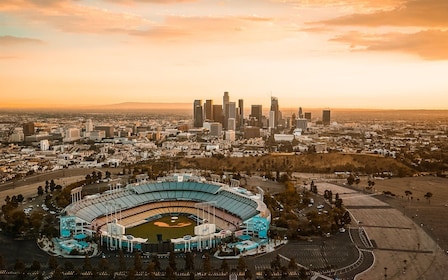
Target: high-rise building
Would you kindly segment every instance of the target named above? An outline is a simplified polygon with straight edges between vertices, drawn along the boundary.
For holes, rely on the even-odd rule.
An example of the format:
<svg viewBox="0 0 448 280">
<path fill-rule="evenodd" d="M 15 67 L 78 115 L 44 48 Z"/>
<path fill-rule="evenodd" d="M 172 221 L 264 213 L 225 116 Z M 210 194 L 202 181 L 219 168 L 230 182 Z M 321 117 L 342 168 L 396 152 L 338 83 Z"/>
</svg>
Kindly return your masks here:
<svg viewBox="0 0 448 280">
<path fill-rule="evenodd" d="M 242 130 L 244 127 L 244 103 L 243 99 L 239 99 L 238 102 L 238 106 L 237 123 L 237 127 Z"/>
<path fill-rule="evenodd" d="M 218 122 L 212 122 L 214 123 L 210 123 L 210 136 L 220 137 L 222 133 L 222 124 Z"/>
<path fill-rule="evenodd" d="M 256 122 L 255 126 L 260 127 L 258 128 L 262 127 L 262 105 L 251 105 L 251 112 L 250 117 L 255 119 L 256 121 Z"/>
<path fill-rule="evenodd" d="M 331 113 L 329 109 L 325 109 L 324 111 L 323 109 L 322 122 L 325 125 L 329 125 L 331 121 Z"/>
<path fill-rule="evenodd" d="M 236 127 L 236 122 L 235 118 L 228 118 L 227 130 L 231 130 L 235 131 Z"/>
<path fill-rule="evenodd" d="M 212 119 L 216 122 L 223 123 L 223 112 L 222 105 L 213 105 L 213 117 Z"/>
<path fill-rule="evenodd" d="M 269 126 L 268 126 L 270 130 L 274 129 L 276 128 L 275 121 L 276 116 L 275 111 L 272 111 L 272 109 L 269 113 Z"/>
<path fill-rule="evenodd" d="M 193 113 L 194 121 L 193 123 L 194 127 L 198 128 L 203 126 L 203 113 L 202 100 L 194 100 L 193 109 Z"/>
<path fill-rule="evenodd" d="M 296 128 L 300 129 L 303 131 L 301 132 L 306 132 L 307 128 L 307 121 L 308 123 L 307 119 L 301 118 L 300 118 L 296 120 Z"/>
<path fill-rule="evenodd" d="M 112 126 L 95 126 L 95 130 L 104 131 L 105 131 L 105 137 L 109 138 L 114 137 L 115 133 L 114 127 Z"/>
<path fill-rule="evenodd" d="M 27 122 L 29 123 L 24 123 L 23 126 L 23 133 L 25 137 L 28 136 L 34 135 L 35 133 L 35 127 L 33 122 Z"/>
<path fill-rule="evenodd" d="M 278 98 L 276 97 L 271 97 L 271 105 L 270 112 L 274 112 L 273 117 L 273 123 L 274 127 L 272 128 L 277 128 L 278 126 L 280 117 L 279 112 L 279 107 Z M 271 119 L 271 115 L 270 113 L 270 117 Z"/>
<path fill-rule="evenodd" d="M 306 118 L 308 122 L 311 122 L 311 112 L 305 112 L 305 120 Z"/>
<path fill-rule="evenodd" d="M 93 126 L 92 120 L 90 119 L 88 119 L 85 125 L 85 130 L 87 133 L 93 131 L 94 127 Z"/>
<path fill-rule="evenodd" d="M 230 99 L 229 94 L 228 92 L 224 92 L 223 99 L 223 105 L 222 103 L 223 109 L 223 126 L 226 130 L 227 129 L 227 125 L 229 116 L 229 105 Z"/>
<path fill-rule="evenodd" d="M 304 118 L 303 114 L 302 107 L 299 107 L 298 113 L 298 117 L 301 119 Z"/>
<path fill-rule="evenodd" d="M 213 100 L 206 100 L 204 107 L 205 107 L 204 112 L 204 119 L 207 120 L 213 120 Z"/>
</svg>

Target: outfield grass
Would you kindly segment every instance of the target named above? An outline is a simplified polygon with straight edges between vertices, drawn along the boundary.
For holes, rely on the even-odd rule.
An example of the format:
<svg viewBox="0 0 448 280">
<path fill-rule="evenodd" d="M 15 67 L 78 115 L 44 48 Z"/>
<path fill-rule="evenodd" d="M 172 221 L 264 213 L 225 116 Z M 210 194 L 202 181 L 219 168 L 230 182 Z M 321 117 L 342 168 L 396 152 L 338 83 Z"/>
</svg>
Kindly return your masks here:
<svg viewBox="0 0 448 280">
<path fill-rule="evenodd" d="M 157 234 L 162 234 L 162 238 L 164 241 L 169 239 L 182 237 L 186 235 L 194 235 L 194 227 L 196 224 L 194 221 L 185 216 L 178 216 L 178 219 L 173 222 L 172 221 L 170 216 L 165 216 L 161 218 L 144 224 L 143 224 L 130 228 L 126 229 L 126 234 L 132 235 L 136 237 L 144 238 L 148 238 L 148 243 L 158 243 Z M 155 225 L 159 223 L 165 223 L 171 227 L 162 227 Z M 189 224 L 190 225 L 179 227 L 175 227 L 179 224 Z"/>
</svg>

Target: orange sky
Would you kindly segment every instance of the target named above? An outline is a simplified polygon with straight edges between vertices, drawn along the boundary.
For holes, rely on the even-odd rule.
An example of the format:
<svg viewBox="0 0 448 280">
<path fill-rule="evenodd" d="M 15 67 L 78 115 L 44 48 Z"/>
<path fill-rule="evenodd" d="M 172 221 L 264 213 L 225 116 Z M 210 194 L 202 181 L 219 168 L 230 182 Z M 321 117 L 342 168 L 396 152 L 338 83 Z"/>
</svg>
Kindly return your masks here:
<svg viewBox="0 0 448 280">
<path fill-rule="evenodd" d="M 223 91 L 229 91 L 232 102 L 243 97 L 248 108 L 251 104 L 269 104 L 271 94 L 278 97 L 281 107 L 378 108 L 405 109 L 448 109 L 448 1 L 442 0 L 169 0 L 0 0 L 0 108 L 77 106 L 126 102 L 191 102 L 195 99 L 214 99 L 215 104 L 221 104 Z"/>
</svg>

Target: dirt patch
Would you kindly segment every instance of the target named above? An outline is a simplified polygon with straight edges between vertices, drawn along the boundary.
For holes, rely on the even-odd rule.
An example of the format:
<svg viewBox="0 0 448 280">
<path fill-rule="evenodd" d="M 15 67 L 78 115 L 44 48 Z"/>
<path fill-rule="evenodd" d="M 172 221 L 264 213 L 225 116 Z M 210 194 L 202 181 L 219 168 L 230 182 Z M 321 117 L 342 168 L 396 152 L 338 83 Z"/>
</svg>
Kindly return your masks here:
<svg viewBox="0 0 448 280">
<path fill-rule="evenodd" d="M 170 225 L 170 224 L 164 222 L 160 222 L 160 221 L 158 222 L 154 222 L 154 226 L 155 225 L 159 227 L 170 228 L 175 228 L 186 227 L 191 225 L 191 223 L 181 223 L 183 222 L 179 223 Z"/>
</svg>

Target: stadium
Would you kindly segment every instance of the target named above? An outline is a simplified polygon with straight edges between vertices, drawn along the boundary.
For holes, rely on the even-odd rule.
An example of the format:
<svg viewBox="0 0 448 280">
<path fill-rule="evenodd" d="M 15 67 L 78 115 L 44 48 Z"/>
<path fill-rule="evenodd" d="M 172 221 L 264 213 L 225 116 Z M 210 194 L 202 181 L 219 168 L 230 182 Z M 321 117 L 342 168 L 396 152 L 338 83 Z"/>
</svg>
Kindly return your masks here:
<svg viewBox="0 0 448 280">
<path fill-rule="evenodd" d="M 227 244 L 229 248 L 235 247 L 242 251 L 248 251 L 267 243 L 268 239 L 267 235 L 271 219 L 271 215 L 263 200 L 263 192 L 260 187 L 257 194 L 239 186 L 239 180 L 230 180 L 229 184 L 222 184 L 220 176 L 212 175 L 211 180 L 189 174 L 175 174 L 152 181 L 147 181 L 144 177 L 139 178 L 137 183 L 129 184 L 122 188 L 120 184 L 110 184 L 110 189 L 104 193 L 81 197 L 82 188 L 71 190 L 72 202 L 65 210 L 65 216 L 60 219 L 60 238 L 61 242 L 69 240 L 80 241 L 72 237 L 82 234 L 89 236 L 97 234 L 101 236 L 101 244 L 110 250 L 121 249 L 131 252 L 137 250 L 144 252 L 158 252 L 171 250 L 180 251 L 201 250 L 217 247 L 224 238 L 233 235 L 240 239 L 233 244 Z M 156 230 L 156 237 L 135 236 L 126 232 L 144 225 L 159 226 Z M 163 239 L 168 230 L 174 231 L 180 236 L 172 236 L 169 240 Z M 180 229 L 191 224 L 191 232 L 186 233 Z M 141 234 L 146 233 L 144 228 Z"/>
</svg>

